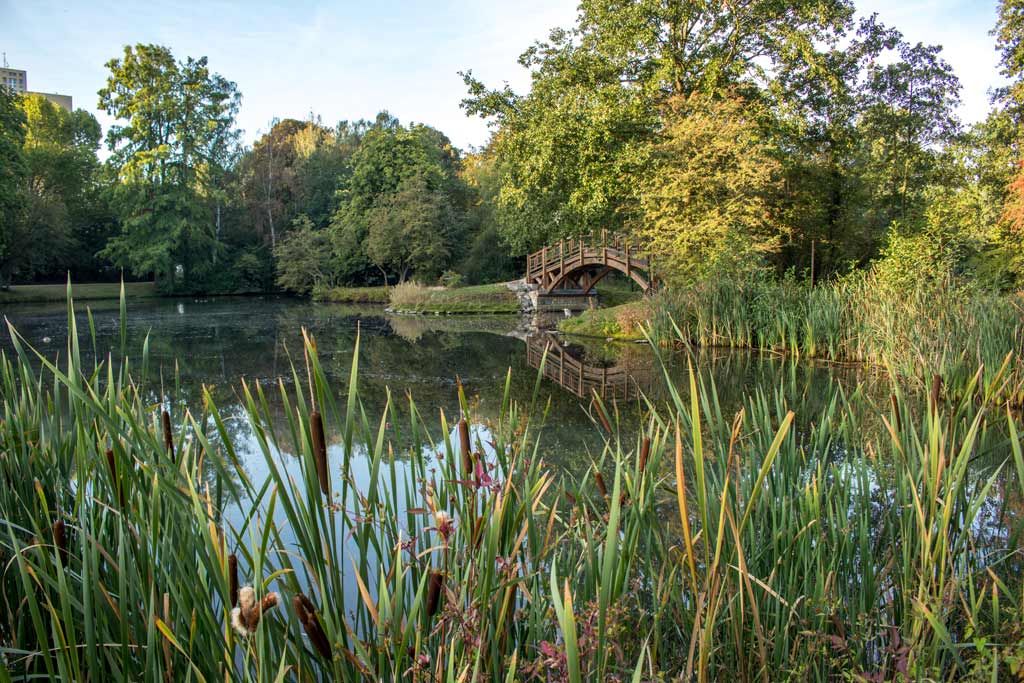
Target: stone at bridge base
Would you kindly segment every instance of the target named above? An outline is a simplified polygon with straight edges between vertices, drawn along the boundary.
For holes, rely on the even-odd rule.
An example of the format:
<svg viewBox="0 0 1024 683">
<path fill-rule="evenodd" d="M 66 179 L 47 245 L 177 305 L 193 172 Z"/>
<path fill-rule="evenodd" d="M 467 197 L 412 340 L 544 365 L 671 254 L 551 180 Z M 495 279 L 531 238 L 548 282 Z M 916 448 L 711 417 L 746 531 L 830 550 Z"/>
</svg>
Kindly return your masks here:
<svg viewBox="0 0 1024 683">
<path fill-rule="evenodd" d="M 519 300 L 521 309 L 525 312 L 551 313 L 576 312 L 597 308 L 600 304 L 599 298 L 596 291 L 588 295 L 584 294 L 582 290 L 556 290 L 550 293 L 541 294 L 536 285 L 527 284 L 520 280 L 508 284 L 509 289 L 515 293 Z"/>
</svg>

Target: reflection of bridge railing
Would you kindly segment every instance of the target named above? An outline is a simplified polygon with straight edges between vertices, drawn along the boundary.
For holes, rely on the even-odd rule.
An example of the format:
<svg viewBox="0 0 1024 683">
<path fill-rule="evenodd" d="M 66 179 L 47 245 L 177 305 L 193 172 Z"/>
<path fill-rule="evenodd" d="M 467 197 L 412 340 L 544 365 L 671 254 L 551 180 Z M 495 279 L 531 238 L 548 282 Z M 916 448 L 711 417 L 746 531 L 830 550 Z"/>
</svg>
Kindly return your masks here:
<svg viewBox="0 0 1024 683">
<path fill-rule="evenodd" d="M 605 367 L 589 365 L 574 357 L 562 347 L 554 337 L 549 335 L 538 335 L 527 338 L 527 362 L 530 367 L 539 369 L 544 361 L 543 376 L 557 383 L 564 389 L 582 398 L 590 398 L 595 392 L 603 398 L 632 399 L 641 395 L 642 388 L 637 376 L 624 365 Z"/>
</svg>

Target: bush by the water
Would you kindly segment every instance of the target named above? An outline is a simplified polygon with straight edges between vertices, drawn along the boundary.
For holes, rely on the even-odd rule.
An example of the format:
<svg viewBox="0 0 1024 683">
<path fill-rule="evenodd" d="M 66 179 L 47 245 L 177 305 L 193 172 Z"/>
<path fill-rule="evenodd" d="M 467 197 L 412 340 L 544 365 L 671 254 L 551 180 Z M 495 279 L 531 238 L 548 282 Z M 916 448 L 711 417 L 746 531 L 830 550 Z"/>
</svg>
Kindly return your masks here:
<svg viewBox="0 0 1024 683">
<path fill-rule="evenodd" d="M 361 410 L 358 342 L 345 397 L 328 384 L 312 341 L 274 409 L 260 384 L 244 384 L 244 413 L 225 415 L 208 393 L 202 405 L 184 406 L 149 369 L 145 353 L 137 376 L 123 362 L 126 344 L 95 366 L 84 367 L 71 318 L 70 341 L 58 367 L 14 335 L 15 353 L 0 359 L 0 521 L 0 667 L 15 679 L 268 681 L 647 680 L 1010 680 L 1023 662 L 1021 542 L 1024 469 L 1019 418 L 989 400 L 1002 376 L 970 385 L 959 403 L 932 396 L 920 406 L 894 384 L 891 404 L 864 407 L 865 395 L 834 390 L 812 409 L 793 375 L 752 391 L 736 416 L 723 412 L 714 386 L 695 374 L 661 406 L 650 406 L 637 425 L 620 424 L 613 406 L 593 397 L 594 428 L 607 430 L 603 452 L 565 456 L 595 459 L 593 468 L 576 480 L 535 457 L 544 411 L 505 399 L 495 419 L 481 425 L 460 392 L 462 417 L 425 418 L 412 399 L 393 399 L 379 416 Z M 256 452 L 243 457 L 238 430 L 251 431 Z M 884 421 L 884 429 L 865 429 L 865 420 Z"/>
</svg>

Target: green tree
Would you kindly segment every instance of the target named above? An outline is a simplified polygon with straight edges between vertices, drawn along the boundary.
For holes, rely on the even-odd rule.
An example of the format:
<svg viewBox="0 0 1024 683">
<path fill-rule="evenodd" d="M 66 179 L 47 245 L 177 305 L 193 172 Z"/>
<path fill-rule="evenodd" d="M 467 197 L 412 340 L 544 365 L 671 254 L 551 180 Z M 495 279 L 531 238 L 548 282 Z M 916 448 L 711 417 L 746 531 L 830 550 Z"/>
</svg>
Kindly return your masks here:
<svg viewBox="0 0 1024 683">
<path fill-rule="evenodd" d="M 168 48 L 154 45 L 126 46 L 122 57 L 106 63 L 110 73 L 106 87 L 99 91 L 99 107 L 121 122 L 111 127 L 108 136 L 110 163 L 118 175 L 115 198 L 121 212 L 122 232 L 111 240 L 103 254 L 138 275 L 153 274 L 167 286 L 176 272 L 190 279 L 193 287 L 214 272 L 217 254 L 221 247 L 217 240 L 217 170 L 228 165 L 239 134 L 233 125 L 241 98 L 234 83 L 210 71 L 205 57 L 177 62 Z"/>
<path fill-rule="evenodd" d="M 285 289 L 299 294 L 308 295 L 319 285 L 331 286 L 334 282 L 334 269 L 330 237 L 326 231 L 316 229 L 308 215 L 301 214 L 294 220 L 292 228 L 277 244 L 274 254 L 276 262 L 277 284 Z"/>
<path fill-rule="evenodd" d="M 451 238 L 456 219 L 451 209 L 448 197 L 441 191 L 431 189 L 427 175 L 421 171 L 403 181 L 393 194 L 387 195 L 368 214 L 368 230 L 366 240 L 366 251 L 370 259 L 382 272 L 387 284 L 387 272 L 397 272 L 399 284 L 404 282 L 410 273 L 428 280 L 434 280 L 450 261 L 452 247 Z"/>
<path fill-rule="evenodd" d="M 757 121 L 748 103 L 739 97 L 714 98 L 697 94 L 669 101 L 664 119 L 664 131 L 650 158 L 650 169 L 641 182 L 635 232 L 659 265 L 658 273 L 670 282 L 688 283 L 716 276 L 752 273 L 765 265 L 765 256 L 777 250 L 783 233 L 771 212 L 772 195 L 778 191 L 781 167 L 762 138 Z"/>
<path fill-rule="evenodd" d="M 845 0 L 781 2 L 761 0 L 733 3 L 682 2 L 585 0 L 580 6 L 578 23 L 572 30 L 553 30 L 548 42 L 535 44 L 519 60 L 532 73 L 532 90 L 524 97 L 507 89 L 489 90 L 469 73 L 463 74 L 470 94 L 463 102 L 468 112 L 491 118 L 497 126 L 493 143 L 502 163 L 502 185 L 499 197 L 499 225 L 515 253 L 523 253 L 558 238 L 594 229 L 619 226 L 635 202 L 634 188 L 621 179 L 639 171 L 648 146 L 660 128 L 660 108 L 673 96 L 716 95 L 733 89 L 747 95 L 766 86 L 781 65 L 816 58 L 815 43 L 828 40 L 849 24 L 853 6 Z"/>
<path fill-rule="evenodd" d="M 91 114 L 82 110 L 70 112 L 54 104 L 38 93 L 21 97 L 19 104 L 25 115 L 24 159 L 26 167 L 25 208 L 23 232 L 30 240 L 21 247 L 22 261 L 19 275 L 26 279 L 45 272 L 57 278 L 70 271 L 77 278 L 96 273 L 101 267 L 93 255 L 103 248 L 110 231 L 110 218 L 103 209 L 97 178 L 99 163 L 96 155 L 101 137 L 100 125 Z"/>
<path fill-rule="evenodd" d="M 0 86 L 0 287 L 8 289 L 21 252 L 23 217 L 23 187 L 26 171 L 23 156 L 23 148 L 25 136 L 23 111 L 17 106 L 15 95 L 5 87 Z"/>
<path fill-rule="evenodd" d="M 371 281 L 375 270 L 386 280 L 392 276 L 400 280 L 412 273 L 426 277 L 440 273 L 461 255 L 463 217 L 469 200 L 465 184 L 459 177 L 461 158 L 446 136 L 431 127 L 422 125 L 403 126 L 384 112 L 364 135 L 352 157 L 352 171 L 337 194 L 338 207 L 330 224 L 339 277 L 350 283 Z M 428 212 L 426 223 L 438 229 L 432 234 L 422 232 L 423 224 L 409 213 L 414 205 Z M 403 233 L 407 239 L 417 239 L 417 244 L 400 244 Z M 434 264 L 432 258 L 442 259 Z"/>
</svg>

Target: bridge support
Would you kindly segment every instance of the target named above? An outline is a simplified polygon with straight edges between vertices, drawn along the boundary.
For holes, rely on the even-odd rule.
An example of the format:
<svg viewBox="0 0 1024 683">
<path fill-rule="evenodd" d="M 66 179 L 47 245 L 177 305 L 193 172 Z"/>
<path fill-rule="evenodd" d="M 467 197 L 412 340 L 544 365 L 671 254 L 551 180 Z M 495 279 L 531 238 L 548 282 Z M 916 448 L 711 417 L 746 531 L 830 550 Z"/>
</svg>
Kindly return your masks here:
<svg viewBox="0 0 1024 683">
<path fill-rule="evenodd" d="M 637 283 L 645 293 L 653 286 L 652 265 L 649 258 L 636 256 L 635 248 L 622 236 L 609 236 L 603 230 L 599 238 L 593 235 L 577 239 L 561 240 L 557 245 L 546 247 L 528 256 L 525 282 L 536 286 L 540 296 L 591 296 L 597 283 L 612 272 L 619 272 Z"/>
</svg>

